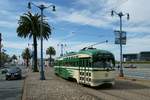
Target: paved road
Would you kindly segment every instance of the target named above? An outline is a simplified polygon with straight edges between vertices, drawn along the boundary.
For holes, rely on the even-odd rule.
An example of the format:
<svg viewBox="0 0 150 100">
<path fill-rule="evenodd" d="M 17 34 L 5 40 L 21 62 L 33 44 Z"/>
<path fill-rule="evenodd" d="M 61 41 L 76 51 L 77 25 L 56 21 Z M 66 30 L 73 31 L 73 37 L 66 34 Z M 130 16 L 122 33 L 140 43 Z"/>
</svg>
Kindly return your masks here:
<svg viewBox="0 0 150 100">
<path fill-rule="evenodd" d="M 5 80 L 5 75 L 2 75 L 0 71 L 0 100 L 21 100 L 22 94 L 23 84 L 24 80 L 23 79 L 21 80 L 11 80 L 9 81 Z M 25 75 L 24 72 L 24 67 L 21 67 L 22 70 L 24 75 Z"/>
</svg>

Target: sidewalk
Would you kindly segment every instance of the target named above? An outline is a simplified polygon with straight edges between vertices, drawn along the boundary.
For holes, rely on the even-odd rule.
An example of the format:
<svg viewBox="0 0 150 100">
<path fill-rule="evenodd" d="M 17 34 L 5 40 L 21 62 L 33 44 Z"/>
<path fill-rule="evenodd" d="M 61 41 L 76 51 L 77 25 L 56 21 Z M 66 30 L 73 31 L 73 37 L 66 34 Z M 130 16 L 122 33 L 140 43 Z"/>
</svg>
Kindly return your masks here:
<svg viewBox="0 0 150 100">
<path fill-rule="evenodd" d="M 28 77 L 25 79 L 24 88 L 22 99 L 23 100 L 50 100 L 48 99 L 50 95 L 51 95 L 49 91 L 51 91 L 51 87 L 50 86 L 52 85 L 49 85 L 52 79 L 53 79 L 51 75 L 50 77 L 50 68 L 46 68 L 45 74 L 46 80 L 40 80 L 40 72 L 33 72 L 29 71 L 28 73 Z"/>
<path fill-rule="evenodd" d="M 40 73 L 38 72 L 34 73 L 32 72 L 28 72 L 28 77 L 25 79 L 24 88 L 22 99 L 23 100 L 99 100 L 94 96 L 89 94 L 82 91 L 82 86 L 81 86 L 77 84 L 72 84 L 72 82 L 70 82 L 59 77 L 54 75 L 54 73 L 53 68 L 51 68 L 47 67 L 45 73 L 46 80 L 41 81 L 39 78 L 40 78 Z"/>
</svg>

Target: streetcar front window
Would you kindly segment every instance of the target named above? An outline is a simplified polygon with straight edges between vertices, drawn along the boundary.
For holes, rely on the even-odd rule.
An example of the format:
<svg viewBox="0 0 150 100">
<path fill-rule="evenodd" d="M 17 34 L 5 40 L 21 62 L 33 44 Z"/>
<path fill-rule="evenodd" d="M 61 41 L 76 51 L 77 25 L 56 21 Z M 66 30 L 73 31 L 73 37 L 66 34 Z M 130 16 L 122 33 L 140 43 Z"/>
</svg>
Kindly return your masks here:
<svg viewBox="0 0 150 100">
<path fill-rule="evenodd" d="M 110 69 L 114 68 L 114 65 L 112 60 L 110 59 L 105 60 L 107 59 L 102 59 L 104 60 L 99 60 L 94 62 L 93 65 L 93 67 L 100 68 L 105 68 L 103 69 L 107 68 L 105 69 L 110 68 L 112 68 Z"/>
</svg>

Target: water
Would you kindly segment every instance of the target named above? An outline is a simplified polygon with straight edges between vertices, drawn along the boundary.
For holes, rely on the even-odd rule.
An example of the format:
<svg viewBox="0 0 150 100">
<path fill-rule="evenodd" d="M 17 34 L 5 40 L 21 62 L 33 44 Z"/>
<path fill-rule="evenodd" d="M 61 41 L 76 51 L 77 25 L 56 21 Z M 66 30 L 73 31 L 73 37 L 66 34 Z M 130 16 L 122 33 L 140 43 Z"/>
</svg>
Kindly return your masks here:
<svg viewBox="0 0 150 100">
<path fill-rule="evenodd" d="M 150 80 L 150 68 L 124 68 L 123 72 L 124 70 L 124 75 L 128 77 L 130 77 L 142 79 Z M 118 72 L 118 71 L 117 70 L 117 72 Z"/>
</svg>

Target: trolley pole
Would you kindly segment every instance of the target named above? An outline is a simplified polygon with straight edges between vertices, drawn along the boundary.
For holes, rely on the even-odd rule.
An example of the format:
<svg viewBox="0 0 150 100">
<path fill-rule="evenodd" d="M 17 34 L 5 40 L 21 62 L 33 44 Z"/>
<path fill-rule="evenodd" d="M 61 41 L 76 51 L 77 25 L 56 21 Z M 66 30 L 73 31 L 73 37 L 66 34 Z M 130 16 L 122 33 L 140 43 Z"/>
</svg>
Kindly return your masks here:
<svg viewBox="0 0 150 100">
<path fill-rule="evenodd" d="M 124 77 L 123 68 L 122 64 L 123 60 L 122 53 L 122 36 L 123 38 L 122 33 L 123 33 L 122 28 L 122 17 L 126 15 L 127 15 L 127 19 L 129 20 L 129 13 L 124 14 L 121 12 L 118 13 L 112 10 L 111 12 L 111 16 L 114 16 L 114 13 L 119 16 L 120 20 L 120 33 L 119 31 L 120 37 L 120 41 L 119 39 L 120 43 L 119 41 L 120 45 L 120 72 L 119 76 L 122 77 Z"/>
</svg>

